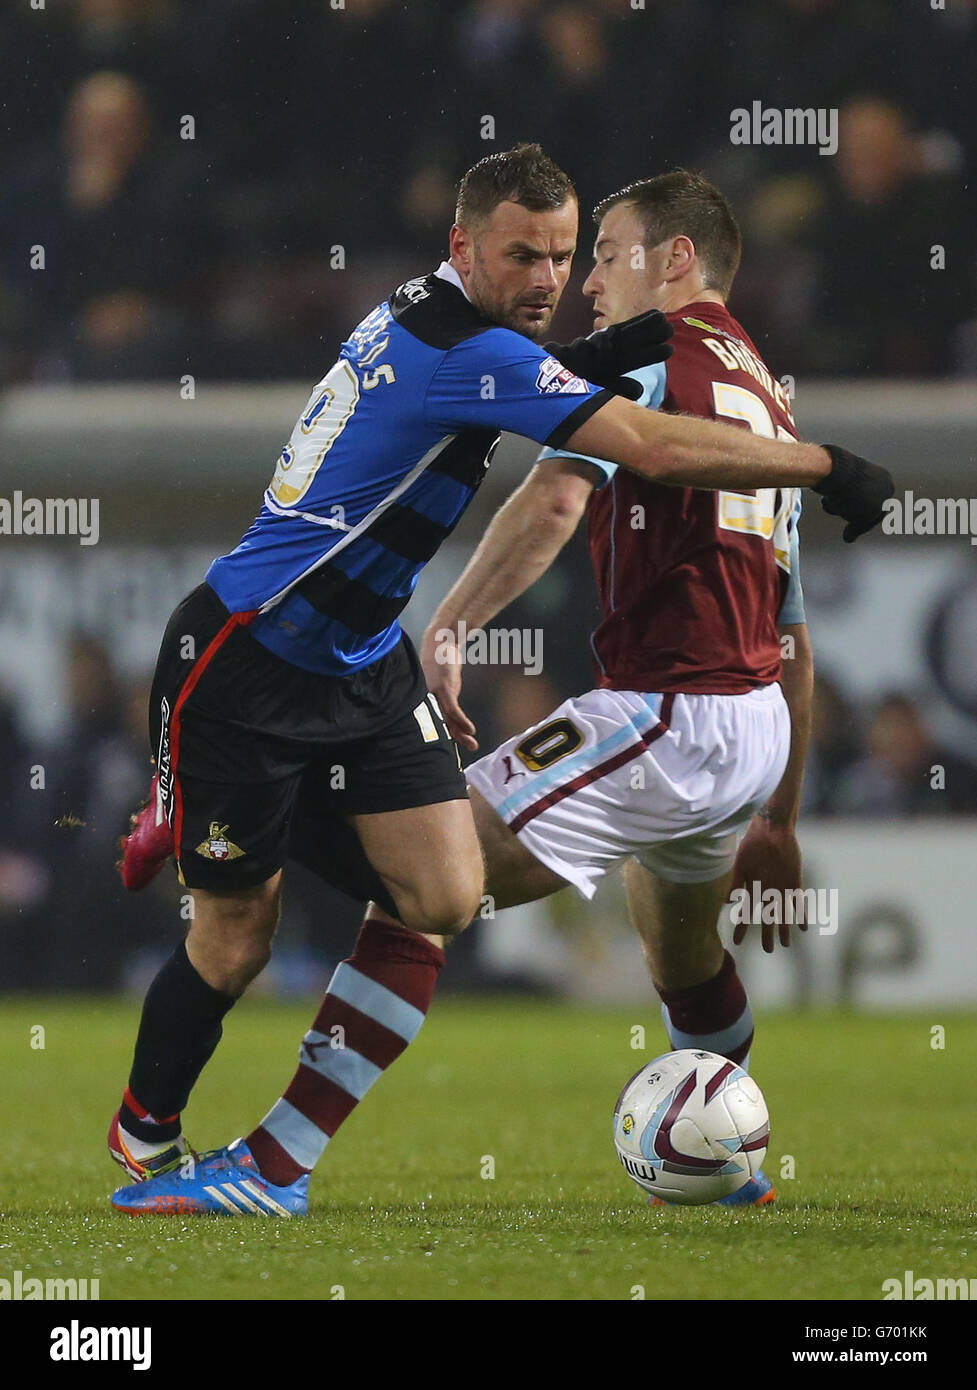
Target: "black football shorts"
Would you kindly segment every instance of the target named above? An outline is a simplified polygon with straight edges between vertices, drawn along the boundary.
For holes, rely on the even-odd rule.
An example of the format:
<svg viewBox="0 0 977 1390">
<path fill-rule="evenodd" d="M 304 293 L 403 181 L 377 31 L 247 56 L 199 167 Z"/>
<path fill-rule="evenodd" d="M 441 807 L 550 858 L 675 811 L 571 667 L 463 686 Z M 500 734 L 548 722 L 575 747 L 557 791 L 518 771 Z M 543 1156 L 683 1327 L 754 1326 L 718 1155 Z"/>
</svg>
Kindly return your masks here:
<svg viewBox="0 0 977 1390">
<path fill-rule="evenodd" d="M 248 615 L 231 615 L 208 584 L 195 589 L 174 611 L 162 640 L 150 702 L 150 736 L 182 881 L 191 888 L 236 891 L 265 882 L 292 856 L 337 887 L 362 900 L 373 898 L 389 911 L 396 910 L 346 817 L 422 806 L 468 797 L 457 749 L 427 688 L 416 652 L 406 635 L 385 657 L 347 677 L 330 677 L 300 669 L 273 654 L 248 633 Z"/>
</svg>

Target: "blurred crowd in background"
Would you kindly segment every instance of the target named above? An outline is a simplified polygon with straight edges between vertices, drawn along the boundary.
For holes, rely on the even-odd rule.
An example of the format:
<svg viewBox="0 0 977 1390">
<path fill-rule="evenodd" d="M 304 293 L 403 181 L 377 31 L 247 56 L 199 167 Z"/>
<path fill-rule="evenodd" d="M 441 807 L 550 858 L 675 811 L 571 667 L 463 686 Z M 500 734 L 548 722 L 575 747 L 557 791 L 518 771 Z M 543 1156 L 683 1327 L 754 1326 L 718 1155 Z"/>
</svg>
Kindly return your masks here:
<svg viewBox="0 0 977 1390">
<path fill-rule="evenodd" d="M 977 0 L 949 0 L 942 11 L 913 0 L 498 0 L 290 0 L 68 0 L 36 10 L 22 0 L 2 0 L 0 65 L 0 382 L 168 377 L 191 368 L 205 378 L 316 378 L 362 311 L 406 276 L 422 273 L 443 255 L 458 178 L 481 155 L 537 139 L 578 182 L 583 218 L 581 254 L 560 327 L 589 327 L 579 289 L 590 251 L 589 211 L 600 198 L 626 183 L 681 164 L 701 169 L 728 194 L 743 225 L 747 250 L 733 304 L 777 374 L 948 375 L 977 372 L 972 226 L 977 125 Z M 840 148 L 832 158 L 811 147 L 731 145 L 730 111 L 763 107 L 840 109 Z M 946 271 L 931 269 L 933 246 L 944 247 Z"/>
</svg>

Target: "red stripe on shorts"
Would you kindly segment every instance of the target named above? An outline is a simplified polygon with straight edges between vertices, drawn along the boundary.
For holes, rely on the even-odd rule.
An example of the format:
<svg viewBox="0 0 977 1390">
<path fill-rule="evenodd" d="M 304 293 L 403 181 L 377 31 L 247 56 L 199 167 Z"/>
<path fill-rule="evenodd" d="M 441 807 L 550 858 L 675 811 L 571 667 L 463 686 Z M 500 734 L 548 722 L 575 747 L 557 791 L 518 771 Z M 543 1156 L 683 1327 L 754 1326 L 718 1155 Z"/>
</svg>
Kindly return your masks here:
<svg viewBox="0 0 977 1390">
<path fill-rule="evenodd" d="M 515 834 L 531 820 L 563 799 L 623 765 L 635 756 L 642 753 L 668 731 L 668 725 L 675 696 L 670 692 L 663 697 L 661 716 L 657 725 L 626 748 L 565 784 L 552 790 L 528 807 L 507 824 Z"/>
<path fill-rule="evenodd" d="M 232 614 L 193 665 L 180 691 L 170 721 L 170 763 L 173 780 L 174 812 L 174 843 L 176 859 L 180 861 L 183 817 L 182 795 L 180 791 L 178 772 L 182 707 L 198 683 L 207 667 L 231 634 L 237 627 L 250 625 L 259 610 L 253 610 Z"/>
</svg>

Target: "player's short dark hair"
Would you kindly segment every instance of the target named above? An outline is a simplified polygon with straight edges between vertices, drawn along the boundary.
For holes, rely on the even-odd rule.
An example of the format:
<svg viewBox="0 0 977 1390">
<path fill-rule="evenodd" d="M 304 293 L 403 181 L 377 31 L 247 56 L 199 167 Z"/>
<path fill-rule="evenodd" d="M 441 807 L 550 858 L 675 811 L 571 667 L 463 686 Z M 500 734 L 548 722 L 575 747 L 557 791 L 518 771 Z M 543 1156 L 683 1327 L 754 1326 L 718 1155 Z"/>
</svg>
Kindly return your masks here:
<svg viewBox="0 0 977 1390">
<path fill-rule="evenodd" d="M 705 288 L 715 289 L 727 297 L 740 264 L 742 245 L 740 231 L 728 203 L 721 193 L 700 174 L 680 169 L 629 185 L 602 201 L 594 210 L 594 219 L 598 225 L 611 208 L 623 202 L 632 205 L 643 226 L 644 245 L 650 248 L 671 237 L 685 235 L 694 243 L 706 281 Z"/>
<path fill-rule="evenodd" d="M 512 201 L 532 211 L 543 211 L 560 208 L 569 200 L 577 197 L 573 182 L 544 152 L 539 144 L 523 143 L 510 150 L 491 154 L 480 160 L 465 174 L 459 186 L 455 218 L 459 225 L 470 226 L 489 217 L 501 201 Z"/>
</svg>

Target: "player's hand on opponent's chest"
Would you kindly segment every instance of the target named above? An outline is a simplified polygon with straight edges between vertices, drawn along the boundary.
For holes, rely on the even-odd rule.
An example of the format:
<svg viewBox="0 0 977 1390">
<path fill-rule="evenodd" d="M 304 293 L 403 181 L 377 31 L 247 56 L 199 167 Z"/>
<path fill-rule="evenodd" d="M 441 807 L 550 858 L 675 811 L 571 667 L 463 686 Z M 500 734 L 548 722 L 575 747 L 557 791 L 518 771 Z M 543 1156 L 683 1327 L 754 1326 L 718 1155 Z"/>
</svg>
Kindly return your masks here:
<svg viewBox="0 0 977 1390">
<path fill-rule="evenodd" d="M 634 400 L 639 399 L 643 389 L 640 382 L 624 377 L 624 373 L 667 360 L 673 351 L 668 340 L 673 336 L 673 328 L 664 314 L 657 310 L 651 310 L 620 323 L 606 327 L 566 344 L 547 342 L 543 347 L 579 377 Z"/>
</svg>

